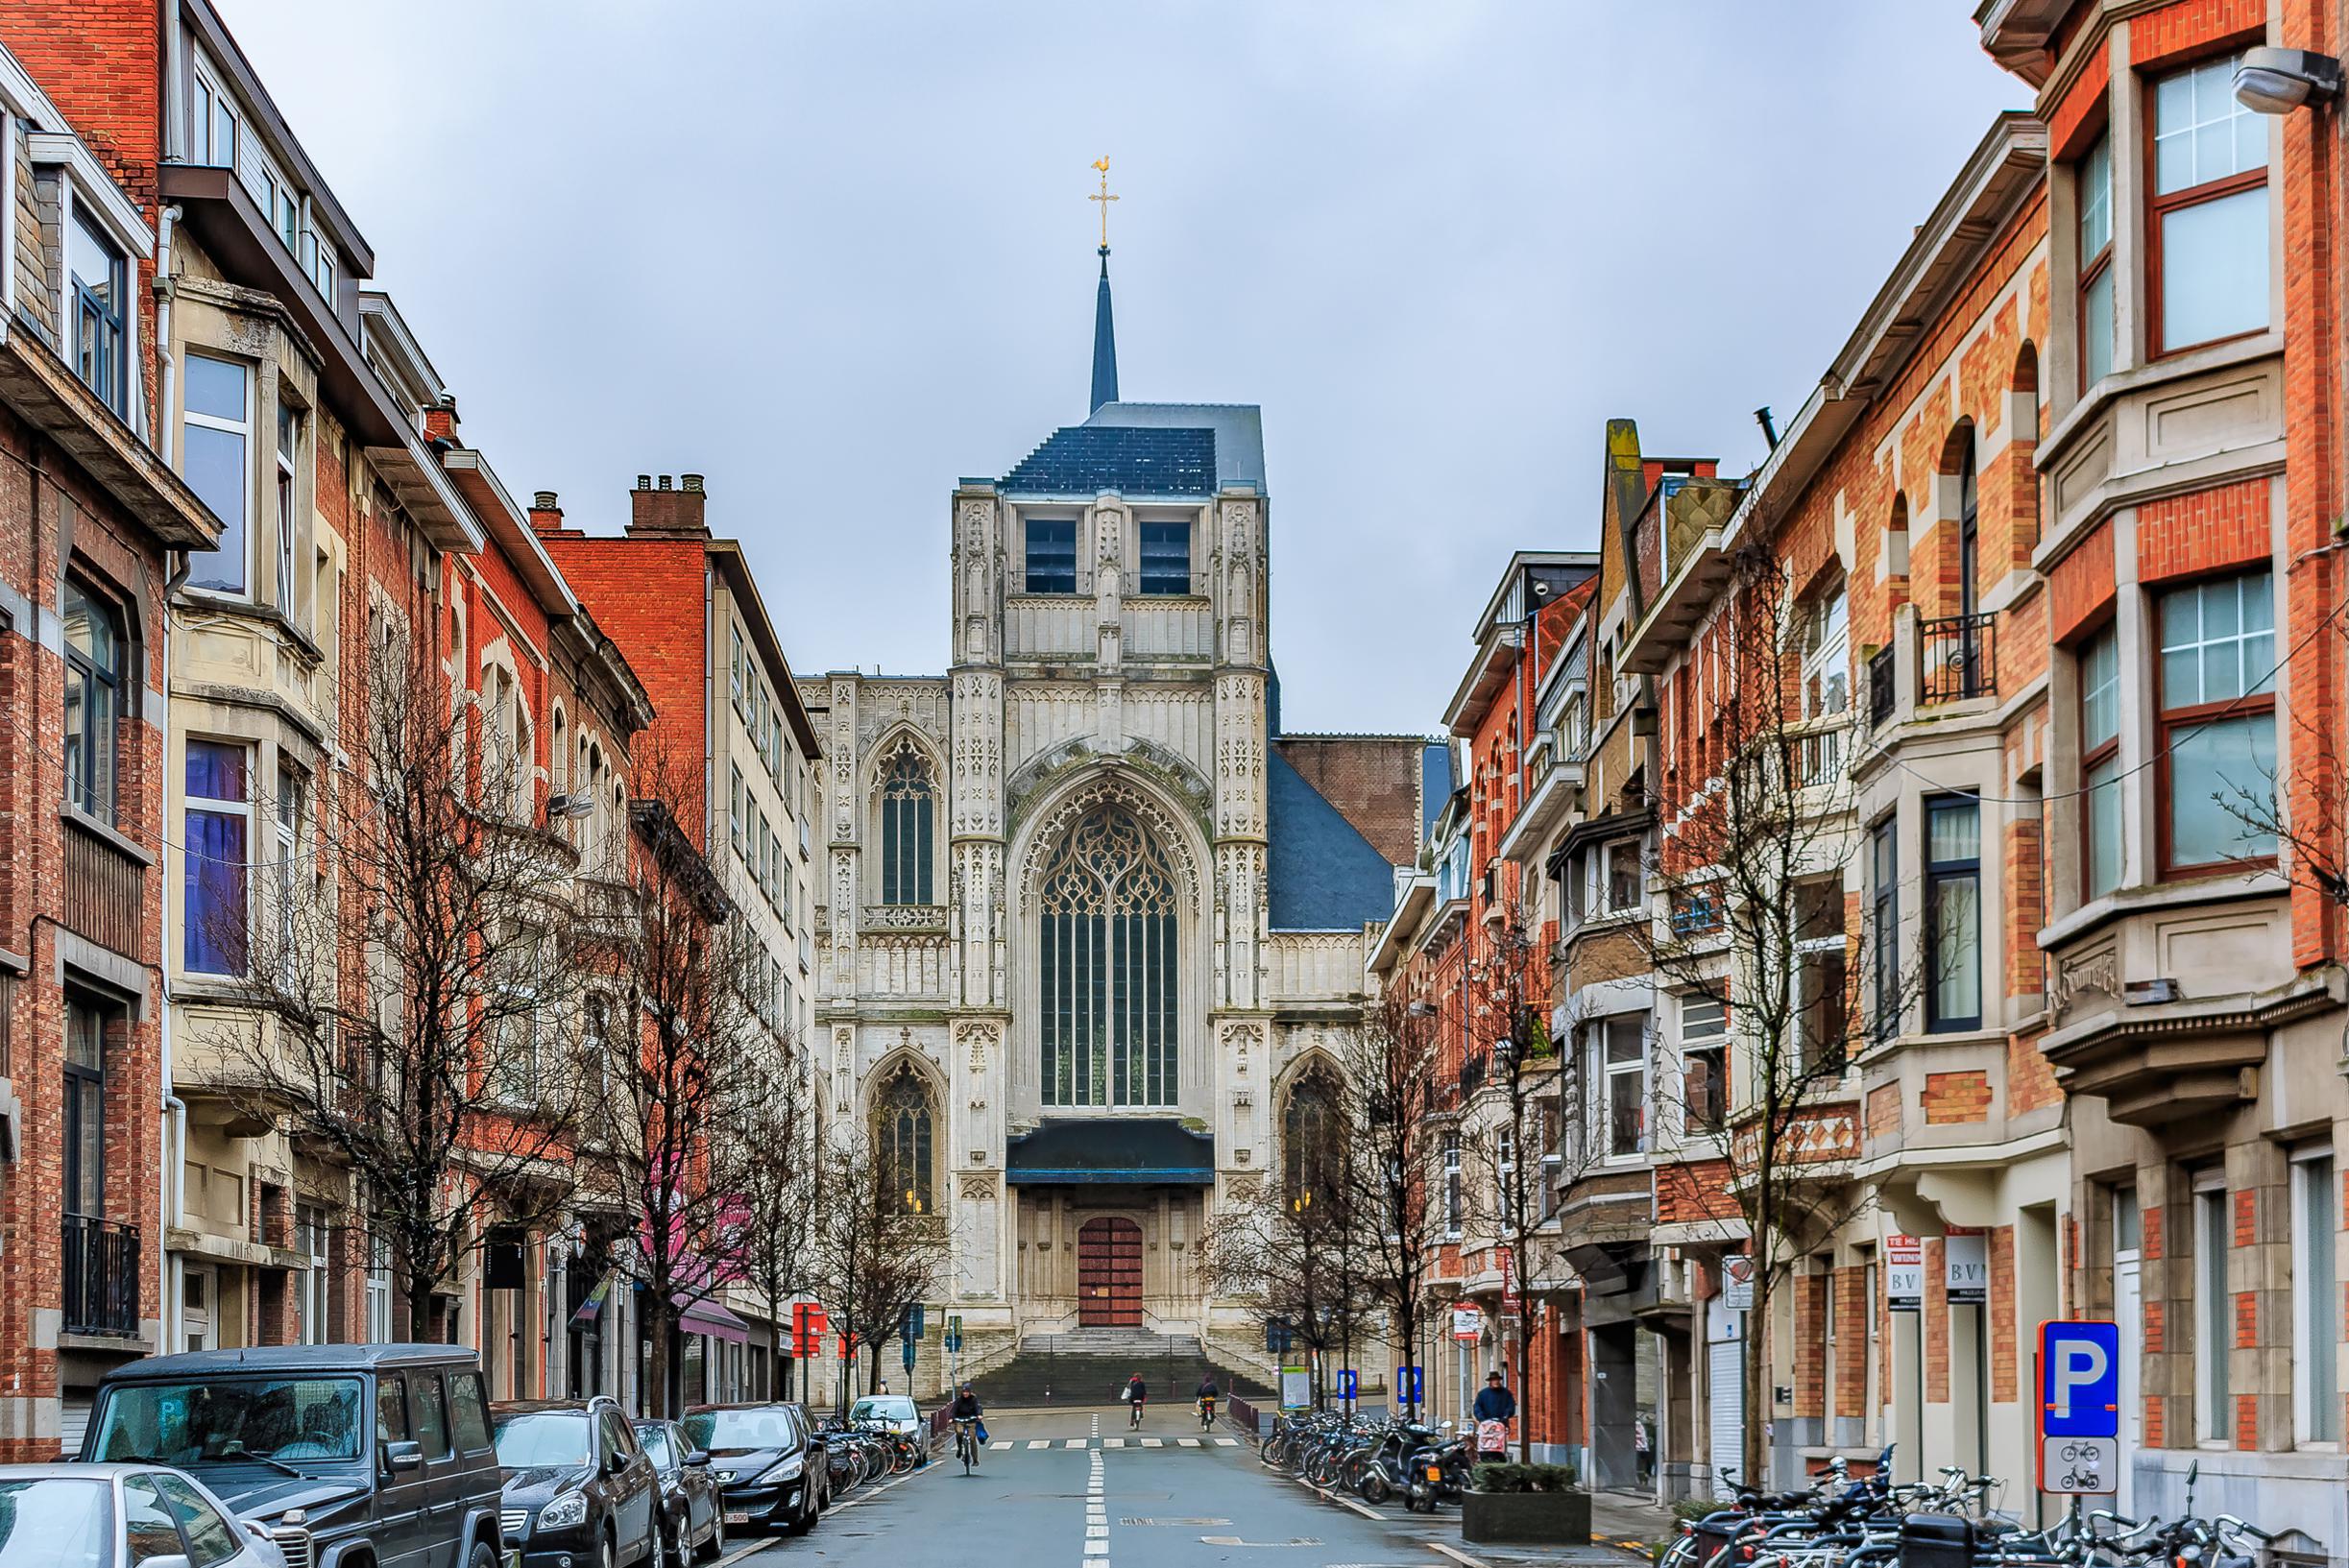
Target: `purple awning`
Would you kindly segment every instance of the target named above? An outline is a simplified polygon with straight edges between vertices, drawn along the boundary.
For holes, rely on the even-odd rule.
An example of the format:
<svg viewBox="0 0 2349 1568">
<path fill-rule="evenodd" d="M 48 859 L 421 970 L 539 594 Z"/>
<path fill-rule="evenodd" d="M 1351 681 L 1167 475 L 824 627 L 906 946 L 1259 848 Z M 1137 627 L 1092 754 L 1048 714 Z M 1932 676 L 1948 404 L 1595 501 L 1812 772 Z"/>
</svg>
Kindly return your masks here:
<svg viewBox="0 0 2349 1568">
<path fill-rule="evenodd" d="M 684 1309 L 679 1323 L 680 1332 L 706 1335 L 739 1343 L 747 1343 L 750 1338 L 750 1325 L 716 1301 L 695 1300 Z"/>
</svg>

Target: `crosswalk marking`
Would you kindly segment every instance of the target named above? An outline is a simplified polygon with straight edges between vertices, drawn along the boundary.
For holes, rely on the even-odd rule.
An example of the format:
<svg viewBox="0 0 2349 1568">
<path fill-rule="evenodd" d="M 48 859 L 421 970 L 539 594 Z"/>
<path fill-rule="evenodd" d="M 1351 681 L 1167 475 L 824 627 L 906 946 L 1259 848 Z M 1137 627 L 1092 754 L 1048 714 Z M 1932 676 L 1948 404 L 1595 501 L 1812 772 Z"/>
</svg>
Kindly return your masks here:
<svg viewBox="0 0 2349 1568">
<path fill-rule="evenodd" d="M 1163 1447 L 1163 1439 L 1155 1437 L 1145 1437 L 1140 1440 L 1143 1447 L 1150 1448 Z"/>
<path fill-rule="evenodd" d="M 1126 1439 L 1120 1437 L 1110 1437 L 1103 1440 L 1106 1447 L 1122 1447 L 1126 1446 Z"/>
<path fill-rule="evenodd" d="M 1027 1448 L 1030 1450 L 1038 1450 L 1048 1448 L 1050 1444 L 1050 1439 L 1030 1439 L 1027 1444 Z"/>
<path fill-rule="evenodd" d="M 1066 1439 L 1064 1447 L 1068 1449 L 1081 1449 L 1087 1447 L 1089 1439 L 1080 1437 Z"/>
<path fill-rule="evenodd" d="M 1240 1446 L 1240 1439 L 1225 1437 L 1218 1437 L 1214 1439 L 1215 1446 Z"/>
<path fill-rule="evenodd" d="M 1176 1439 L 1179 1446 L 1193 1447 L 1201 1446 L 1200 1439 L 1190 1437 L 1183 1437 Z"/>
</svg>

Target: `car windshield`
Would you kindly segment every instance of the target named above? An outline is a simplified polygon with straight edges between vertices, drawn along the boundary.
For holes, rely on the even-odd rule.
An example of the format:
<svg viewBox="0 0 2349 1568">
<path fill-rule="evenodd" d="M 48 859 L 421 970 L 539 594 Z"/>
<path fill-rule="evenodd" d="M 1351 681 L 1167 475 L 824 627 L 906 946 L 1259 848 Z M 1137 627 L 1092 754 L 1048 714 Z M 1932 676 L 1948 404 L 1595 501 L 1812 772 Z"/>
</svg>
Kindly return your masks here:
<svg viewBox="0 0 2349 1568">
<path fill-rule="evenodd" d="M 781 1405 L 749 1409 L 702 1411 L 686 1414 L 681 1423 L 689 1441 L 705 1450 L 775 1449 L 795 1446 L 799 1438 L 789 1411 Z"/>
<path fill-rule="evenodd" d="M 108 1390 L 91 1456 L 101 1461 L 157 1461 L 182 1467 L 273 1460 L 281 1465 L 357 1461 L 361 1457 L 361 1387 L 355 1378 L 225 1378 L 210 1382 L 126 1384 Z"/>
<path fill-rule="evenodd" d="M 851 1417 L 852 1421 L 912 1419 L 915 1414 L 913 1401 L 908 1396 L 880 1396 L 860 1399 L 852 1407 Z"/>
<path fill-rule="evenodd" d="M 110 1568 L 115 1560 L 110 1487 L 102 1481 L 76 1479 L 44 1479 L 0 1483 L 0 1568 Z"/>
<path fill-rule="evenodd" d="M 589 1463 L 591 1425 L 586 1411 L 579 1411 L 493 1413 L 493 1434 L 498 1463 L 508 1469 L 580 1467 Z"/>
<path fill-rule="evenodd" d="M 666 1428 L 656 1424 L 636 1427 L 636 1432 L 640 1442 L 648 1457 L 656 1466 L 666 1469 L 675 1463 Z"/>
</svg>

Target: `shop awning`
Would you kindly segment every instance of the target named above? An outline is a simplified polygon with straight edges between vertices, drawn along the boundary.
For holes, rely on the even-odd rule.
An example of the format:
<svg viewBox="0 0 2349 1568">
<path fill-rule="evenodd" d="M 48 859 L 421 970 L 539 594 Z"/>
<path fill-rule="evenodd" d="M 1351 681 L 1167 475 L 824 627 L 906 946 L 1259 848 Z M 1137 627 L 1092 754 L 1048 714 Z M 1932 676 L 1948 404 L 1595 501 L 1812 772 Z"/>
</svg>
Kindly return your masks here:
<svg viewBox="0 0 2349 1568">
<path fill-rule="evenodd" d="M 687 1306 L 681 1315 L 679 1326 L 682 1333 L 706 1335 L 739 1343 L 747 1343 L 751 1337 L 749 1324 L 714 1300 L 695 1300 Z"/>
<path fill-rule="evenodd" d="M 1106 1184 L 1212 1186 L 1215 1176 L 1214 1137 L 1194 1131 L 1175 1119 L 1102 1119 L 1050 1121 L 1033 1132 L 1008 1142 L 1006 1153 L 1006 1180 L 1011 1185 Z"/>
</svg>

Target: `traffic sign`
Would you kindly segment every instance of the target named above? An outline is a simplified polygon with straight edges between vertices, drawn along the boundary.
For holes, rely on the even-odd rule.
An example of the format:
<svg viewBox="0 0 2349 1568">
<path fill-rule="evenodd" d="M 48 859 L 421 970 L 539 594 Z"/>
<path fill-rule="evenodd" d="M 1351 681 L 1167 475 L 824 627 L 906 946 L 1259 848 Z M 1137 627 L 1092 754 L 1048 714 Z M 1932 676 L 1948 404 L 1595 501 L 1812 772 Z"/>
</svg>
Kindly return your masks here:
<svg viewBox="0 0 2349 1568">
<path fill-rule="evenodd" d="M 1340 1368 L 1337 1372 L 1339 1398 L 1345 1400 L 1353 1400 L 1357 1398 L 1358 1377 L 1356 1370 L 1351 1368 Z"/>
<path fill-rule="evenodd" d="M 907 1306 L 901 1327 L 905 1337 L 910 1340 L 919 1340 L 925 1337 L 926 1311 L 925 1303 L 915 1302 Z"/>
<path fill-rule="evenodd" d="M 2041 1325 L 2039 1384 L 2040 1488 L 2057 1494 L 2105 1494 L 2117 1491 L 2119 1460 L 2119 1329 L 2110 1321 L 2046 1320 Z"/>
<path fill-rule="evenodd" d="M 915 1339 L 905 1339 L 902 1342 L 902 1357 L 904 1367 L 909 1375 L 916 1365 L 918 1342 Z"/>
<path fill-rule="evenodd" d="M 1749 1312 L 1753 1310 L 1755 1261 L 1750 1254 L 1732 1254 L 1722 1259 L 1721 1307 L 1725 1311 Z"/>
<path fill-rule="evenodd" d="M 1405 1403 L 1415 1405 L 1420 1403 L 1422 1396 L 1422 1369 L 1417 1365 L 1403 1365 L 1395 1368 L 1395 1381 L 1398 1398 Z"/>
<path fill-rule="evenodd" d="M 1465 1342 L 1473 1342 L 1482 1337 L 1484 1316 L 1481 1309 L 1471 1304 L 1459 1304 L 1452 1311 L 1452 1332 L 1454 1339 Z"/>
<path fill-rule="evenodd" d="M 962 1346 L 962 1319 L 960 1315 L 950 1315 L 947 1319 L 944 1341 L 945 1348 L 949 1353 L 958 1354 Z"/>
</svg>

